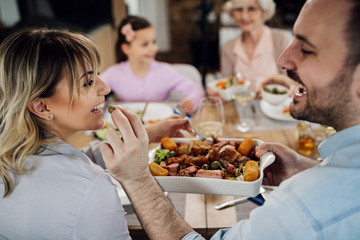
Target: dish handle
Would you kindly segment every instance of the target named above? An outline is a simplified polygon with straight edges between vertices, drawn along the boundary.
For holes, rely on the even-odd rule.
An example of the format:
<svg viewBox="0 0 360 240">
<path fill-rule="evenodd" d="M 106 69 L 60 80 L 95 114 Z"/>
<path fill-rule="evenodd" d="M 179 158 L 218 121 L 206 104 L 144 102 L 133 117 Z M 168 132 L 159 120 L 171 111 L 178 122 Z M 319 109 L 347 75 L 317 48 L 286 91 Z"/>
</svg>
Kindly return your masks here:
<svg viewBox="0 0 360 240">
<path fill-rule="evenodd" d="M 260 160 L 261 158 L 260 165 L 260 170 L 262 171 L 271 164 L 275 161 L 275 156 L 272 152 L 268 152 L 266 153 L 262 156 L 261 156 Z"/>
</svg>

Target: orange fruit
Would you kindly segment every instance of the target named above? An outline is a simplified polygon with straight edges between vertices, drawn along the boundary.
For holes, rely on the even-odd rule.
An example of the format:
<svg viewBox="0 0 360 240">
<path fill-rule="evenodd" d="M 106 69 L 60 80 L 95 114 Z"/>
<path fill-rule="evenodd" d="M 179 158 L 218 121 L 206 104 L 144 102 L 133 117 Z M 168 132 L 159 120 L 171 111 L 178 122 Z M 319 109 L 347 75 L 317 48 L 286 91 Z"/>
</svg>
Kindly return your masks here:
<svg viewBox="0 0 360 240">
<path fill-rule="evenodd" d="M 153 174 L 151 175 L 158 176 L 167 176 L 169 175 L 169 171 L 166 169 L 162 167 L 158 164 L 154 162 L 153 162 L 149 164 L 150 172 Z"/>
</svg>

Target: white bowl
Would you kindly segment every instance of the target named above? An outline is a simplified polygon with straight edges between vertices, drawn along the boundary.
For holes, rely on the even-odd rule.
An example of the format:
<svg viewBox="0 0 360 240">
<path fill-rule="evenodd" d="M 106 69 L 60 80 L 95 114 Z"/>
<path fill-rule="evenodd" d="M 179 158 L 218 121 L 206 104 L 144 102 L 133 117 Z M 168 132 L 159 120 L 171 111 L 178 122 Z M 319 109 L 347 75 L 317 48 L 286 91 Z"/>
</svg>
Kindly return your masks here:
<svg viewBox="0 0 360 240">
<path fill-rule="evenodd" d="M 286 87 L 286 86 L 278 84 L 265 84 L 261 89 L 261 93 L 262 99 L 269 103 L 273 105 L 278 105 L 284 103 L 288 97 L 289 88 Z M 271 92 L 263 90 L 266 88 Z M 276 93 L 276 91 L 280 92 L 284 92 L 282 93 Z"/>
<path fill-rule="evenodd" d="M 229 78 L 227 77 L 228 78 L 217 79 L 219 80 L 208 82 L 208 84 L 207 85 L 209 89 L 213 91 L 218 92 L 221 97 L 226 101 L 230 101 L 230 100 L 234 99 L 234 94 L 240 89 L 244 87 L 248 87 L 247 83 L 243 84 L 245 85 L 238 84 L 240 85 L 234 85 L 225 89 L 221 89 L 216 86 L 217 83 L 221 81 L 224 81 Z"/>
</svg>

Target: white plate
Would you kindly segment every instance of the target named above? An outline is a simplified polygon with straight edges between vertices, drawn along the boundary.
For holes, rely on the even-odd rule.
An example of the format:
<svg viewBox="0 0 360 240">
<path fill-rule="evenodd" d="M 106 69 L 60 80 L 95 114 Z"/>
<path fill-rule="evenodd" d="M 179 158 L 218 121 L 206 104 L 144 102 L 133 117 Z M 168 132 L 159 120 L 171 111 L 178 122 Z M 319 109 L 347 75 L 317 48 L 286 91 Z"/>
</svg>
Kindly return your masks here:
<svg viewBox="0 0 360 240">
<path fill-rule="evenodd" d="M 143 121 L 146 123 L 149 121 L 155 121 L 157 120 L 166 118 L 174 114 L 172 107 L 169 105 L 164 103 L 150 102 L 149 103 L 143 117 Z M 128 108 L 135 112 L 140 112 L 144 109 L 145 105 L 145 102 L 117 102 L 112 104 L 113 105 L 120 105 Z M 104 114 L 104 118 L 107 122 L 112 123 L 111 115 L 106 110 Z"/>
<path fill-rule="evenodd" d="M 276 120 L 291 121 L 297 121 L 296 119 L 292 118 L 292 116 L 288 113 L 284 113 L 283 110 L 288 107 L 292 100 L 291 98 L 287 98 L 284 103 L 279 105 L 272 105 L 264 100 L 260 100 L 260 108 L 264 115 L 268 117 Z"/>
<path fill-rule="evenodd" d="M 248 182 L 244 181 L 235 181 L 223 179 L 217 179 L 194 177 L 170 176 L 155 176 L 155 178 L 160 185 L 164 191 L 171 192 L 194 193 L 204 194 L 225 195 L 243 196 L 252 197 L 257 196 L 259 192 L 262 182 L 264 175 L 263 170 L 268 166 L 274 162 L 275 158 L 274 154 L 269 152 L 263 155 L 260 159 L 260 177 L 255 181 Z M 191 140 L 197 140 L 193 138 L 172 138 L 176 143 L 183 142 L 188 142 Z M 153 162 L 155 154 L 156 149 L 154 149 L 149 151 L 149 162 Z M 219 141 L 223 141 L 230 140 L 240 142 L 244 139 L 223 138 L 219 138 Z M 261 145 L 263 141 L 257 139 L 253 139 L 256 145 Z M 157 147 L 161 149 L 161 146 Z"/>
</svg>

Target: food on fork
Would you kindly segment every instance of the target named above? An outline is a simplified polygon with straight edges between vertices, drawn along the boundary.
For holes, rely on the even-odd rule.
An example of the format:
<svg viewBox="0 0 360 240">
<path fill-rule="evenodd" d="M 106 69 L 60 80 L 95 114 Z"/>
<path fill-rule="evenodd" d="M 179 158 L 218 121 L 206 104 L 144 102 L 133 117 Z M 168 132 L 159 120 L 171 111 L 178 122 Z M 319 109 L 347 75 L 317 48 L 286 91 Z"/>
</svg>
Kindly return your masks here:
<svg viewBox="0 0 360 240">
<path fill-rule="evenodd" d="M 111 114 L 116 108 L 114 105 L 110 105 L 108 108 L 108 112 Z"/>
</svg>

